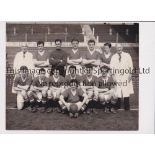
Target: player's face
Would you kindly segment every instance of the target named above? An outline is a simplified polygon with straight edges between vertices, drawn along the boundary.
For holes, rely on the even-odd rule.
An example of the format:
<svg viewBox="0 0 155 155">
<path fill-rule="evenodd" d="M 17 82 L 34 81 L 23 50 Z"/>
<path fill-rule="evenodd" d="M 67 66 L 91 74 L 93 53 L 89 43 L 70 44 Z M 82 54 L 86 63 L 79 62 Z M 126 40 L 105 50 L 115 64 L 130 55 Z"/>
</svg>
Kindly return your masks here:
<svg viewBox="0 0 155 155">
<path fill-rule="evenodd" d="M 38 51 L 41 52 L 44 50 L 44 45 L 43 44 L 39 44 L 38 47 Z"/>
<path fill-rule="evenodd" d="M 72 68 L 70 68 L 70 73 L 71 75 L 75 75 L 76 73 L 76 69 Z"/>
<path fill-rule="evenodd" d="M 122 52 L 123 48 L 122 45 L 118 44 L 116 47 L 117 52 L 118 54 Z"/>
<path fill-rule="evenodd" d="M 60 41 L 57 41 L 55 44 L 56 48 L 61 48 L 62 44 Z"/>
<path fill-rule="evenodd" d="M 74 90 L 78 87 L 77 86 L 76 82 L 72 82 L 70 85 L 71 89 Z"/>
<path fill-rule="evenodd" d="M 54 73 L 54 77 L 57 77 L 55 78 L 59 77 L 59 70 L 54 70 L 53 75 Z"/>
<path fill-rule="evenodd" d="M 28 49 L 28 47 L 26 46 L 22 46 L 21 49 L 24 53 L 26 53 Z"/>
<path fill-rule="evenodd" d="M 79 44 L 78 41 L 73 41 L 72 44 L 73 49 L 77 49 Z"/>
<path fill-rule="evenodd" d="M 40 77 L 42 80 L 45 76 L 45 72 L 42 71 L 42 73 L 41 71 L 39 75 Z"/>
<path fill-rule="evenodd" d="M 107 71 L 106 69 L 102 69 L 102 77 L 106 77 L 108 72 Z"/>
<path fill-rule="evenodd" d="M 26 77 L 28 73 L 28 71 L 26 70 L 20 70 L 20 75 L 21 73 L 22 77 Z"/>
<path fill-rule="evenodd" d="M 95 48 L 95 43 L 94 42 L 90 42 L 89 44 L 88 42 L 88 46 L 91 51 L 93 51 Z"/>
<path fill-rule="evenodd" d="M 86 71 L 87 69 L 87 74 L 88 76 L 92 76 L 93 69 L 91 68 L 87 68 Z"/>
<path fill-rule="evenodd" d="M 109 46 L 104 46 L 105 53 L 109 53 L 110 51 L 110 50 Z"/>
</svg>

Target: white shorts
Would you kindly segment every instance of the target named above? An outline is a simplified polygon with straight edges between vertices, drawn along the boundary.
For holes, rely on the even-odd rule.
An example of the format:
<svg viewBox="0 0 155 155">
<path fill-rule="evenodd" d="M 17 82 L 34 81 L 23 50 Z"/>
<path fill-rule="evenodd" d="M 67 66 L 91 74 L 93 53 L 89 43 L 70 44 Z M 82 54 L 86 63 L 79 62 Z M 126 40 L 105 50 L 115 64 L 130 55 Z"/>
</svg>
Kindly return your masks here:
<svg viewBox="0 0 155 155">
<path fill-rule="evenodd" d="M 48 93 L 48 97 L 50 97 L 54 99 L 59 99 L 60 95 L 63 93 L 64 89 L 62 88 L 58 88 L 60 89 L 49 89 L 47 93 Z"/>
<path fill-rule="evenodd" d="M 78 110 L 79 112 L 83 104 L 82 102 L 76 102 L 78 103 L 66 103 L 65 105 L 67 108 L 69 112 L 70 108 L 70 105 L 72 104 L 76 104 L 78 108 Z"/>
</svg>

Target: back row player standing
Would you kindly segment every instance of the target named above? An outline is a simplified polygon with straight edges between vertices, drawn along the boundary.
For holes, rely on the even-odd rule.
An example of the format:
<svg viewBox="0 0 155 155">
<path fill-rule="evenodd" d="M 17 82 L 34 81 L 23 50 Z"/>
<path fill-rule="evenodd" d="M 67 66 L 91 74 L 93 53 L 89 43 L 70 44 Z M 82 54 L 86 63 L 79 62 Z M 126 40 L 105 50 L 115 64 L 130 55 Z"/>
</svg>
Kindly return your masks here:
<svg viewBox="0 0 155 155">
<path fill-rule="evenodd" d="M 88 43 L 88 51 L 84 52 L 80 51 L 78 47 L 79 43 L 80 42 L 76 39 L 71 40 L 72 48 L 70 51 L 66 52 L 61 48 L 62 42 L 60 39 L 56 39 L 58 40 L 55 40 L 55 46 L 56 46 L 55 50 L 50 53 L 44 48 L 44 42 L 42 41 L 38 41 L 37 44 L 37 51 L 33 53 L 33 57 L 29 51 L 28 53 L 28 49 L 27 45 L 22 45 L 21 50 L 20 52 L 16 54 L 14 61 L 14 69 L 16 70 L 20 68 L 21 66 L 25 66 L 29 69 L 31 70 L 35 69 L 35 74 L 33 75 L 37 75 L 40 68 L 44 68 L 46 71 L 46 76 L 48 77 L 51 72 L 49 67 L 56 68 L 54 67 L 59 66 L 61 69 L 60 74 L 65 77 L 65 74 L 69 74 L 69 66 L 72 65 L 76 66 L 77 70 L 77 72 L 80 76 L 83 72 L 82 67 L 86 65 L 86 64 L 90 64 L 93 65 L 96 70 L 94 71 L 97 73 L 98 66 L 101 65 L 101 66 L 105 65 L 109 66 L 112 55 L 111 51 L 110 53 L 111 44 L 108 43 L 104 44 L 105 50 L 106 51 L 101 54 L 95 50 L 95 41 L 93 40 L 89 40 Z M 67 72 L 65 73 L 66 68 L 67 66 Z M 68 56 L 67 52 L 68 53 L 70 54 Z"/>
</svg>

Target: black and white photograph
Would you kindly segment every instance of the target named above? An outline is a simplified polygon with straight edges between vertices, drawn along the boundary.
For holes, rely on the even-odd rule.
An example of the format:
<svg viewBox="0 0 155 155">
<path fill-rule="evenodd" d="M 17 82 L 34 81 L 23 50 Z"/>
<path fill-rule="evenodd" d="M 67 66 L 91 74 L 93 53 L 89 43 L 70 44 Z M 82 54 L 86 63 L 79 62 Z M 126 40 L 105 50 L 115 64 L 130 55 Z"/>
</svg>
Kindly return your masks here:
<svg viewBox="0 0 155 155">
<path fill-rule="evenodd" d="M 74 22 L 69 22 L 65 21 L 61 22 L 39 22 L 7 22 L 6 25 L 6 130 L 30 130 L 71 131 L 139 131 L 139 72 L 141 72 L 139 65 L 139 22 L 108 22 L 104 21 L 96 22 Z"/>
</svg>

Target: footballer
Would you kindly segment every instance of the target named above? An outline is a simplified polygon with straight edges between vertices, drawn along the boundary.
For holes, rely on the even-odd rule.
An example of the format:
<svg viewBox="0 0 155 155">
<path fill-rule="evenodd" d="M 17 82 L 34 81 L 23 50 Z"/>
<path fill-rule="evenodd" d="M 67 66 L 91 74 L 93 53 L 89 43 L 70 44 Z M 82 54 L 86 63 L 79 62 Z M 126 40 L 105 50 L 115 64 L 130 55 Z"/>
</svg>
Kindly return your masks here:
<svg viewBox="0 0 155 155">
<path fill-rule="evenodd" d="M 102 66 L 101 69 L 102 76 L 98 78 L 98 85 L 97 83 L 98 91 L 98 98 L 100 102 L 104 107 L 104 111 L 108 113 L 109 112 L 116 113 L 115 109 L 115 105 L 117 101 L 117 97 L 115 89 L 116 84 L 113 79 L 112 76 L 108 76 L 108 72 L 110 68 L 107 66 Z"/>
<path fill-rule="evenodd" d="M 31 98 L 33 98 L 37 103 L 33 108 L 37 107 L 35 106 L 38 105 L 39 105 L 39 109 L 41 113 L 45 112 L 45 111 L 47 107 L 47 99 L 48 83 L 48 78 L 45 76 L 46 72 L 44 68 L 41 68 L 39 71 L 39 75 L 33 79 L 33 81 L 31 87 Z"/>
<path fill-rule="evenodd" d="M 60 69 L 61 71 L 60 67 L 57 66 L 57 67 L 53 69 L 53 75 L 49 77 L 49 89 L 47 93 L 48 93 L 48 99 L 52 101 L 49 103 L 59 102 L 60 95 L 61 95 L 64 90 L 65 84 L 65 79 L 64 77 L 60 75 Z M 51 112 L 52 110 L 52 104 L 49 104 L 49 106 L 47 112 Z M 59 106 L 59 103 L 58 104 Z"/>
<path fill-rule="evenodd" d="M 77 71 L 76 66 L 71 65 L 69 68 L 69 74 L 65 76 L 66 85 L 69 86 L 70 86 L 70 82 L 72 79 L 76 79 L 78 82 L 78 84 L 80 84 L 82 80 L 80 75 L 76 73 L 78 72 Z"/>
<path fill-rule="evenodd" d="M 93 66 L 93 75 L 97 76 L 100 74 L 98 74 L 100 62 L 100 54 L 95 48 L 95 41 L 93 40 L 89 40 L 88 43 L 88 52 L 87 50 L 83 56 L 82 64 L 85 65 L 87 65 L 88 64 Z"/>
<path fill-rule="evenodd" d="M 82 67 L 81 65 L 82 61 L 82 57 L 81 52 L 80 52 L 78 47 L 79 45 L 79 41 L 78 39 L 74 39 L 71 41 L 72 49 L 68 52 L 70 53 L 67 58 L 67 65 L 68 63 L 67 69 L 67 73 L 65 74 L 69 74 L 69 67 L 72 65 L 76 66 L 77 72 L 76 70 L 77 74 L 81 75 L 82 73 Z"/>
<path fill-rule="evenodd" d="M 70 82 L 70 88 L 66 89 L 62 94 L 60 97 L 60 103 L 62 106 L 63 104 L 65 108 L 66 107 L 69 112 L 69 115 L 72 119 L 72 117 L 77 118 L 79 116 L 79 112 L 84 104 L 86 103 L 88 97 L 87 96 L 81 88 L 78 88 L 78 81 L 76 79 L 72 79 Z"/>
<path fill-rule="evenodd" d="M 47 51 L 45 50 L 44 46 L 44 42 L 42 41 L 38 41 L 37 44 L 37 50 L 35 53 L 34 51 L 33 60 L 35 68 L 35 72 L 34 76 L 36 77 L 38 74 L 39 69 L 44 68 L 46 72 L 46 74 L 45 74 L 48 78 L 49 74 L 49 69 L 48 71 L 49 67 L 48 69 L 49 63 L 49 55 Z"/>
<path fill-rule="evenodd" d="M 28 68 L 26 66 L 22 66 L 21 65 L 19 74 L 16 75 L 14 80 L 13 83 L 12 92 L 16 94 L 17 94 L 17 108 L 18 110 L 22 110 L 24 108 L 24 104 L 30 101 L 29 98 L 30 92 L 31 94 L 30 90 L 30 86 L 32 82 L 32 77 L 29 73 L 28 75 Z"/>
<path fill-rule="evenodd" d="M 87 114 L 91 114 L 89 113 L 92 112 L 96 113 L 95 108 L 94 110 L 94 106 L 97 102 L 98 96 L 97 85 L 96 81 L 97 83 L 97 77 L 93 75 L 93 66 L 90 64 L 89 64 L 85 66 L 86 68 L 86 75 L 84 75 L 82 76 L 82 80 L 81 87 L 84 92 L 88 95 L 88 98 L 86 103 L 88 104 L 86 112 Z"/>
</svg>

